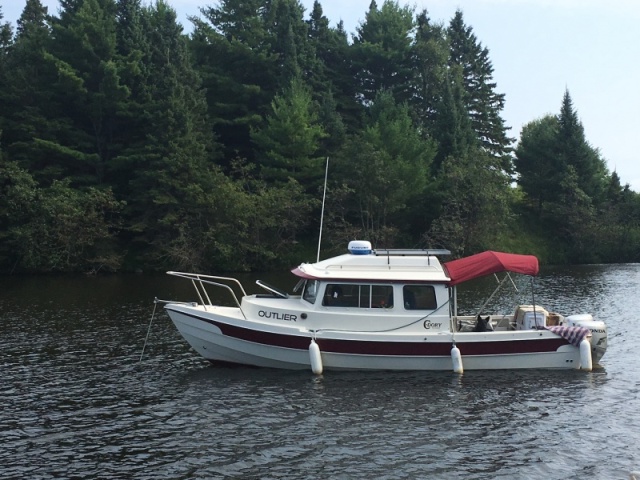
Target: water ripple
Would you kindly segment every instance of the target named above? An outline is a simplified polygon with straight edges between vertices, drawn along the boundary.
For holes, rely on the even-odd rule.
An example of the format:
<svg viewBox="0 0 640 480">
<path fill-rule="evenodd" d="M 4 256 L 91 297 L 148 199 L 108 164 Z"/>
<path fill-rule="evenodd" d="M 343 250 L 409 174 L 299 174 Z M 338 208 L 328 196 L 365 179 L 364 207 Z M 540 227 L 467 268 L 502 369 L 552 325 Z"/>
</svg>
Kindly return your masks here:
<svg viewBox="0 0 640 480">
<path fill-rule="evenodd" d="M 277 479 L 301 478 L 388 479 L 448 478 L 483 479 L 537 479 L 628 478 L 628 471 L 640 468 L 639 372 L 635 368 L 636 346 L 640 326 L 629 314 L 640 301 L 636 296 L 640 282 L 640 266 L 592 266 L 539 278 L 540 301 L 552 293 L 562 300 L 554 309 L 590 311 L 608 322 L 611 344 L 603 368 L 590 372 L 469 372 L 460 377 L 451 373 L 331 373 L 317 378 L 308 372 L 286 372 L 263 369 L 214 367 L 190 351 L 165 316 L 156 317 L 142 362 L 138 362 L 152 309 L 150 300 L 169 285 L 162 278 L 58 279 L 20 279 L 0 286 L 9 296 L 0 299 L 0 393 L 4 401 L 0 416 L 0 477 L 4 479 L 111 478 L 146 479 L 199 479 L 222 478 Z"/>
</svg>

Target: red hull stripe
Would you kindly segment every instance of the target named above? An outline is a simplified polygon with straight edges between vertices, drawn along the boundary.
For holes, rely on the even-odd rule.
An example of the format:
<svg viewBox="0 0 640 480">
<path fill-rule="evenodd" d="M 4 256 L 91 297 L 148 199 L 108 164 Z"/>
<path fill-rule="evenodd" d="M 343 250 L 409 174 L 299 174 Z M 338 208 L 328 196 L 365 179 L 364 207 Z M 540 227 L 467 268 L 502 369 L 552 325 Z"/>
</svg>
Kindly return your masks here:
<svg viewBox="0 0 640 480">
<path fill-rule="evenodd" d="M 315 338 L 322 352 L 369 355 L 406 356 L 450 356 L 452 344 L 448 342 L 389 342 L 345 340 Z M 456 346 L 460 349 L 461 355 L 490 355 L 555 352 L 559 347 L 570 344 L 564 339 L 559 337 L 549 339 L 531 340 L 476 342 L 456 342 Z M 225 336 L 260 344 L 302 350 L 307 350 L 310 342 L 310 337 L 266 332 L 231 325 L 183 312 L 177 312 L 190 317 L 214 325 L 220 329 Z"/>
</svg>

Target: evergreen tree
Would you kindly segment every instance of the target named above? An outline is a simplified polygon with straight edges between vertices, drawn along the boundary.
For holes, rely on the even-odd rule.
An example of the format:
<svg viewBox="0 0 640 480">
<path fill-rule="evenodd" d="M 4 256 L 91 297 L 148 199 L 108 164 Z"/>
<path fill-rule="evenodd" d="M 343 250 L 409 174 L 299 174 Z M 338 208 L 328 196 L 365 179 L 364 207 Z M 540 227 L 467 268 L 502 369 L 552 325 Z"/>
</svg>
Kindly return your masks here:
<svg viewBox="0 0 640 480">
<path fill-rule="evenodd" d="M 430 133 L 436 129 L 435 123 L 437 118 L 438 107 L 444 97 L 447 86 L 451 87 L 450 82 L 447 82 L 447 64 L 449 49 L 444 29 L 441 25 L 431 23 L 426 10 L 422 10 L 416 19 L 416 34 L 413 49 L 413 54 L 416 73 L 415 84 L 415 92 L 411 100 L 411 104 L 419 120 Z M 443 110 L 443 115 L 447 112 Z"/>
<path fill-rule="evenodd" d="M 321 4 L 316 0 L 307 23 L 308 27 L 309 41 L 315 53 L 317 61 L 314 65 L 314 71 L 307 75 L 306 82 L 311 87 L 314 100 L 321 105 L 321 122 L 325 127 L 328 133 L 326 144 L 326 154 L 331 155 L 342 145 L 347 127 L 345 122 L 354 127 L 359 124 L 362 110 L 356 99 L 356 90 L 350 70 L 349 59 L 349 47 L 346 34 L 340 25 L 335 29 L 329 28 L 329 20 L 323 14 Z"/>
<path fill-rule="evenodd" d="M 449 66 L 461 66 L 464 91 L 464 104 L 473 129 L 484 150 L 491 156 L 496 158 L 499 167 L 507 173 L 511 173 L 510 145 L 514 139 L 507 137 L 507 129 L 501 116 L 501 112 L 504 107 L 505 96 L 495 91 L 497 85 L 493 80 L 493 67 L 489 57 L 489 51 L 481 45 L 471 27 L 464 24 L 462 11 L 458 10 L 451 21 L 447 31 L 450 47 Z"/>
<path fill-rule="evenodd" d="M 313 46 L 308 40 L 308 26 L 303 19 L 304 9 L 298 0 L 272 0 L 265 10 L 265 25 L 267 34 L 272 40 L 271 50 L 277 57 L 277 86 L 278 90 L 288 87 L 292 80 L 302 75 L 302 79 L 308 79 L 317 72 L 318 66 Z"/>
<path fill-rule="evenodd" d="M 272 103 L 273 114 L 267 117 L 265 127 L 252 132 L 252 139 L 261 153 L 261 176 L 268 182 L 285 182 L 291 177 L 307 188 L 307 192 L 315 192 L 322 177 L 323 158 L 317 156 L 321 140 L 327 135 L 318 121 L 317 107 L 313 103 L 310 91 L 298 77 L 292 81 L 290 87 L 281 95 L 277 95 Z"/>
<path fill-rule="evenodd" d="M 121 154 L 113 161 L 113 174 L 121 178 L 129 177 L 127 184 L 119 187 L 129 204 L 126 212 L 129 219 L 128 230 L 136 248 L 151 249 L 155 261 L 162 262 L 176 258 L 175 242 L 186 232 L 192 236 L 207 229 L 206 210 L 211 209 L 209 192 L 221 180 L 211 162 L 216 158 L 216 149 L 209 132 L 205 99 L 198 75 L 193 69 L 182 27 L 177 23 L 175 11 L 163 2 L 157 2 L 155 6 L 144 9 L 142 24 L 148 50 L 142 61 L 147 80 L 144 91 L 150 100 L 142 105 L 148 116 L 144 129 L 136 132 L 138 139 L 128 148 L 123 148 Z M 186 263 L 195 264 L 203 250 L 194 250 Z"/>
<path fill-rule="evenodd" d="M 111 0 L 85 0 L 77 9 L 74 3 L 72 11 L 65 11 L 53 26 L 53 36 L 50 53 L 45 53 L 45 58 L 56 70 L 57 78 L 52 87 L 55 97 L 59 102 L 54 113 L 56 123 L 55 140 L 41 140 L 37 142 L 45 156 L 42 160 L 54 166 L 49 175 L 50 179 L 72 177 L 74 185 L 94 185 L 103 183 L 106 167 L 113 155 L 111 141 L 119 101 L 126 96 L 126 89 L 121 86 L 115 59 L 115 3 Z"/>
<path fill-rule="evenodd" d="M 214 133 L 224 146 L 225 158 L 229 159 L 237 157 L 254 161 L 255 157 L 250 138 L 250 130 L 260 124 L 263 115 L 268 112 L 270 103 L 277 90 L 277 67 L 278 57 L 272 50 L 264 19 L 266 6 L 262 0 L 221 0 L 218 7 L 207 7 L 200 10 L 205 19 L 192 18 L 195 27 L 190 44 L 198 70 L 207 94 L 207 102 Z"/>
<path fill-rule="evenodd" d="M 518 182 L 523 190 L 536 205 L 536 209 L 541 217 L 545 202 L 560 203 L 563 189 L 562 184 L 566 187 L 576 185 L 588 196 L 595 207 L 605 199 L 608 174 L 605 164 L 598 152 L 589 145 L 584 136 L 584 129 L 573 108 L 570 96 L 567 90 L 563 98 L 560 114 L 556 116 L 550 116 L 531 122 L 523 127 L 520 142 L 517 147 L 515 164 L 519 175 Z"/>
<path fill-rule="evenodd" d="M 11 44 L 13 35 L 13 31 L 10 23 L 6 22 L 2 23 L 4 16 L 2 12 L 2 7 L 0 4 L 0 69 L 4 64 L 8 49 Z"/>
<path fill-rule="evenodd" d="M 0 4 L 0 108 L 0 134 L 0 153 L 1 155 L 2 137 L 2 129 L 5 122 L 5 117 L 7 114 L 7 104 L 6 91 L 8 86 L 7 69 L 7 55 L 12 41 L 13 33 L 11 25 L 8 22 L 2 23 L 4 16 L 2 12 L 2 7 Z"/>
<path fill-rule="evenodd" d="M 518 174 L 518 184 L 526 195 L 539 220 L 543 219 L 546 205 L 550 202 L 557 202 L 560 190 L 560 183 L 564 174 L 564 170 L 560 163 L 557 141 L 559 126 L 557 116 L 548 115 L 540 119 L 530 122 L 523 127 L 520 140 L 515 151 L 515 168 Z"/>
<path fill-rule="evenodd" d="M 568 89 L 564 95 L 558 121 L 558 135 L 557 139 L 560 159 L 561 164 L 566 167 L 573 166 L 577 177 L 578 185 L 592 200 L 596 205 L 602 201 L 608 172 L 605 163 L 600 156 L 599 152 L 588 143 L 584 134 L 584 129 L 573 106 Z"/>
<path fill-rule="evenodd" d="M 561 245 L 566 246 L 566 256 L 571 263 L 583 261 L 597 261 L 597 257 L 587 258 L 595 251 L 593 247 L 596 241 L 594 224 L 595 218 L 595 211 L 591 199 L 580 186 L 579 177 L 574 166 L 569 164 L 561 182 L 558 202 L 552 204 L 553 231 L 553 235 L 561 241 Z"/>
<path fill-rule="evenodd" d="M 46 155 L 40 155 L 35 139 L 55 140 L 56 136 L 51 117 L 57 103 L 51 92 L 51 84 L 56 80 L 56 73 L 52 66 L 45 61 L 45 53 L 49 48 L 51 31 L 47 19 L 47 8 L 42 5 L 39 0 L 28 0 L 22 14 L 17 23 L 18 27 L 15 40 L 5 58 L 6 74 L 2 77 L 3 87 L 0 91 L 0 96 L 3 106 L 1 114 L 4 118 L 3 127 L 3 142 L 7 155 L 24 166 L 37 165 L 41 168 L 47 168 Z M 36 162 L 36 158 L 42 158 L 42 163 Z M 36 174 L 40 173 L 36 167 Z"/>
<path fill-rule="evenodd" d="M 358 208 L 350 213 L 359 225 L 361 235 L 371 239 L 376 244 L 390 246 L 398 240 L 400 227 L 405 227 L 411 211 L 423 194 L 431 178 L 429 173 L 431 162 L 435 153 L 435 146 L 429 141 L 424 139 L 412 121 L 410 111 L 406 104 L 397 104 L 390 92 L 380 92 L 372 104 L 367 117 L 365 128 L 360 135 L 352 136 L 347 143 L 344 152 L 340 157 L 337 168 L 337 174 L 355 194 L 346 200 Z"/>
<path fill-rule="evenodd" d="M 375 1 L 372 0 L 364 21 L 357 29 L 357 34 L 353 40 L 353 51 L 352 66 L 355 79 L 359 89 L 358 94 L 362 102 L 366 104 L 373 101 L 379 91 L 386 90 L 392 92 L 397 102 L 407 102 L 412 96 L 410 85 L 414 75 L 411 51 L 412 37 L 414 26 L 412 9 L 408 7 L 400 7 L 397 2 L 390 0 L 385 0 L 382 6 L 379 10 Z"/>
<path fill-rule="evenodd" d="M 434 138 L 438 141 L 438 152 L 432 167 L 435 175 L 439 174 L 444 159 L 450 156 L 458 158 L 467 157 L 472 149 L 476 151 L 479 143 L 476 137 L 464 103 L 465 94 L 462 82 L 461 69 L 457 66 L 452 66 L 445 76 L 445 83 L 444 90 L 437 108 L 433 133 Z"/>
<path fill-rule="evenodd" d="M 439 181 L 441 190 L 440 194 L 442 198 L 441 214 L 433 223 L 424 237 L 424 242 L 429 246 L 449 248 L 455 256 L 464 256 L 500 245 L 500 240 L 511 220 L 509 177 L 497 169 L 490 169 L 483 166 L 491 161 L 480 157 L 488 155 L 476 148 L 469 150 L 468 154 L 457 157 L 449 156 L 444 160 Z"/>
</svg>

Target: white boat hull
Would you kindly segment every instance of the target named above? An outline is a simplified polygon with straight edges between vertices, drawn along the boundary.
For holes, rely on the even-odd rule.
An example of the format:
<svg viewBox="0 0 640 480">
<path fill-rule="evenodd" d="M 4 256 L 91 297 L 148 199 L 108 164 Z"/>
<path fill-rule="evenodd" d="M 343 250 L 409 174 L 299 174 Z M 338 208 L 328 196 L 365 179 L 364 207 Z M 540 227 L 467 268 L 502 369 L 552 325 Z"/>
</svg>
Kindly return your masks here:
<svg viewBox="0 0 640 480">
<path fill-rule="evenodd" d="M 325 370 L 431 370 L 452 371 L 454 367 L 450 351 L 454 343 L 459 349 L 464 370 L 508 369 L 581 369 L 580 349 L 547 330 L 486 332 L 482 333 L 469 332 L 409 333 L 390 333 L 331 331 L 312 331 L 297 325 L 279 325 L 244 319 L 239 309 L 227 307 L 209 307 L 169 304 L 165 309 L 183 337 L 200 355 L 208 360 L 271 368 L 311 370 L 309 346 L 314 338 L 320 350 L 321 364 Z"/>
</svg>

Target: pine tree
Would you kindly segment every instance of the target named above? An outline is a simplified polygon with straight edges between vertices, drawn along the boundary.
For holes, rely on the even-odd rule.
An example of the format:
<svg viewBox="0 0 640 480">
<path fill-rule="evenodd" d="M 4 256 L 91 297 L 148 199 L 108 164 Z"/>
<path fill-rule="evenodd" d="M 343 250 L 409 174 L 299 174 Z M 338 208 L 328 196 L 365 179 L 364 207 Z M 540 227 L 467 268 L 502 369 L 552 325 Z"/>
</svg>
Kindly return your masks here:
<svg viewBox="0 0 640 480">
<path fill-rule="evenodd" d="M 350 220 L 359 226 L 360 234 L 380 245 L 391 245 L 399 239 L 399 232 L 407 223 L 412 211 L 431 180 L 430 165 L 435 153 L 435 145 L 430 141 L 424 139 L 414 124 L 407 104 L 397 104 L 390 92 L 380 92 L 368 111 L 365 127 L 361 133 L 350 137 L 337 163 L 336 174 L 353 193 L 345 198 L 346 204 L 358 207 L 349 211 Z"/>
<path fill-rule="evenodd" d="M 311 87 L 314 100 L 324 105 L 325 111 L 323 122 L 327 127 L 330 142 L 336 146 L 342 144 L 341 137 L 348 127 L 355 128 L 360 125 L 362 114 L 362 107 L 356 100 L 356 88 L 350 66 L 350 46 L 341 21 L 335 29 L 330 28 L 328 19 L 324 16 L 320 2 L 315 0 L 308 22 L 307 20 L 309 39 L 318 61 L 312 73 L 306 80 Z M 329 147 L 328 154 L 332 153 L 333 149 Z M 338 126 L 337 130 L 328 125 Z"/>
<path fill-rule="evenodd" d="M 130 89 L 141 93 L 134 96 L 147 117 L 135 132 L 135 138 L 122 148 L 120 154 L 112 161 L 112 175 L 119 180 L 119 192 L 129 202 L 126 210 L 128 239 L 133 249 L 144 253 L 147 262 L 188 266 L 202 265 L 211 251 L 202 241 L 211 237 L 217 206 L 212 203 L 220 200 L 218 193 L 225 192 L 229 197 L 233 194 L 226 181 L 215 167 L 218 149 L 210 134 L 205 97 L 198 74 L 193 68 L 186 37 L 182 33 L 182 27 L 177 23 L 175 11 L 161 0 L 153 7 L 144 8 L 140 20 L 141 30 L 134 36 L 143 35 L 143 46 L 135 55 L 142 55 L 138 71 L 143 72 L 144 85 L 132 83 Z"/>
<path fill-rule="evenodd" d="M 281 184 L 292 178 L 306 187 L 308 192 L 315 192 L 322 177 L 323 158 L 318 155 L 321 140 L 327 135 L 318 121 L 317 107 L 313 103 L 310 92 L 301 79 L 297 78 L 291 82 L 291 86 L 281 95 L 277 95 L 272 103 L 272 114 L 267 117 L 265 127 L 252 131 L 252 140 L 257 146 L 260 152 L 261 176 L 268 182 L 277 182 Z"/>
<path fill-rule="evenodd" d="M 74 185 L 96 185 L 104 182 L 105 169 L 112 156 L 111 141 L 118 103 L 127 93 L 120 83 L 115 57 L 115 3 L 111 0 L 86 0 L 79 5 L 72 4 L 72 10 L 62 12 L 61 18 L 54 23 L 50 52 L 45 53 L 45 60 L 55 69 L 57 76 L 51 87 L 54 96 L 58 103 L 51 115 L 50 123 L 54 129 L 54 138 L 50 140 L 39 140 L 35 143 L 42 151 L 41 160 L 53 166 L 49 174 L 50 179 L 72 177 Z"/>
<path fill-rule="evenodd" d="M 516 171 L 518 175 L 518 184 L 526 195 L 538 219 L 542 219 L 549 202 L 557 202 L 560 189 L 560 184 L 564 170 L 560 163 L 560 159 L 557 144 L 558 130 L 559 126 L 557 117 L 553 115 L 548 115 L 540 119 L 530 122 L 523 127 L 520 140 L 515 151 L 516 157 L 514 162 Z"/>
<path fill-rule="evenodd" d="M 558 138 L 559 162 L 566 168 L 573 166 L 576 172 L 578 185 L 592 200 L 596 205 L 602 201 L 605 189 L 605 184 L 608 173 L 605 163 L 600 156 L 599 152 L 588 143 L 584 134 L 584 128 L 578 117 L 573 105 L 568 89 L 563 96 L 561 109 L 558 119 Z"/>
<path fill-rule="evenodd" d="M 308 26 L 303 19 L 304 9 L 298 0 L 272 0 L 266 9 L 264 18 L 267 35 L 272 39 L 272 52 L 278 57 L 277 82 L 278 90 L 286 88 L 294 78 L 301 77 L 308 80 L 318 69 L 314 47 L 308 40 Z"/>
<path fill-rule="evenodd" d="M 426 244 L 450 249 L 457 256 L 468 255 L 500 245 L 501 239 L 511 220 L 509 177 L 497 169 L 489 169 L 484 166 L 491 160 L 481 158 L 488 155 L 476 148 L 463 155 L 446 157 L 442 165 L 442 171 L 439 177 L 441 204 L 436 207 L 441 211 L 440 216 L 434 221 L 424 238 Z"/>
<path fill-rule="evenodd" d="M 2 7 L 0 4 L 0 69 L 4 63 L 8 49 L 12 42 L 13 34 L 13 30 L 10 23 L 6 22 L 2 23 L 4 16 L 2 12 Z"/>
<path fill-rule="evenodd" d="M 411 100 L 411 104 L 420 122 L 424 125 L 428 132 L 434 132 L 439 105 L 445 94 L 446 88 L 451 86 L 447 79 L 447 64 L 449 49 L 444 29 L 441 25 L 431 23 L 425 9 L 416 17 L 416 34 L 414 43 L 412 48 L 416 74 L 414 89 L 415 93 Z"/>
<path fill-rule="evenodd" d="M 48 47 L 50 39 L 50 28 L 47 22 L 47 8 L 42 5 L 39 0 L 28 0 L 22 14 L 17 23 L 18 27 L 14 41 L 4 53 L 1 64 L 6 68 L 5 73 L 2 77 L 3 87 L 0 91 L 0 98 L 4 107 L 1 114 L 4 118 L 4 129 L 3 141 L 7 155 L 27 166 L 28 153 L 34 137 L 46 138 L 47 122 L 46 113 L 51 102 L 50 83 L 55 79 L 53 69 L 49 68 L 44 59 L 44 53 Z"/>
<path fill-rule="evenodd" d="M 460 66 L 452 66 L 445 75 L 444 90 L 437 107 L 432 134 L 438 143 L 438 151 L 432 166 L 434 175 L 438 175 L 443 161 L 448 157 L 467 157 L 472 150 L 476 150 L 479 144 L 465 106 L 465 94 Z"/>
<path fill-rule="evenodd" d="M 7 58 L 10 45 L 11 47 L 13 36 L 13 30 L 9 22 L 2 23 L 4 16 L 2 10 L 2 6 L 0 6 L 0 108 L 0 155 L 2 148 L 2 129 L 5 122 L 5 118 L 8 114 L 7 110 L 8 104 L 7 92 L 8 86 L 8 77 Z"/>
<path fill-rule="evenodd" d="M 493 80 L 493 67 L 489 57 L 489 50 L 483 47 L 470 27 L 465 25 L 462 12 L 458 10 L 451 21 L 447 31 L 450 47 L 449 66 L 461 66 L 464 91 L 464 104 L 473 129 L 484 150 L 491 156 L 495 158 L 495 163 L 507 173 L 512 173 L 511 160 L 509 156 L 512 139 L 507 136 L 507 129 L 501 116 L 501 112 L 504 108 L 505 96 L 495 91 L 497 85 Z"/>
<path fill-rule="evenodd" d="M 270 103 L 277 90 L 277 55 L 272 51 L 264 19 L 266 5 L 262 0 L 241 1 L 237 0 L 222 0 L 217 7 L 206 7 L 201 10 L 205 20 L 193 18 L 195 29 L 190 43 L 195 63 L 207 94 L 207 102 L 214 133 L 224 146 L 225 166 L 230 166 L 229 159 L 239 157 L 253 162 L 255 157 L 250 138 L 250 130 L 258 125 L 269 110 Z"/>
<path fill-rule="evenodd" d="M 407 102 L 412 96 L 410 85 L 414 75 L 411 50 L 412 36 L 414 26 L 412 9 L 408 7 L 399 7 L 398 3 L 391 0 L 385 0 L 379 11 L 376 2 L 372 1 L 364 21 L 357 29 L 357 34 L 354 38 L 352 48 L 353 52 L 352 63 L 353 73 L 359 90 L 358 95 L 364 104 L 371 102 L 379 92 L 384 90 L 392 92 L 397 102 Z"/>
</svg>

